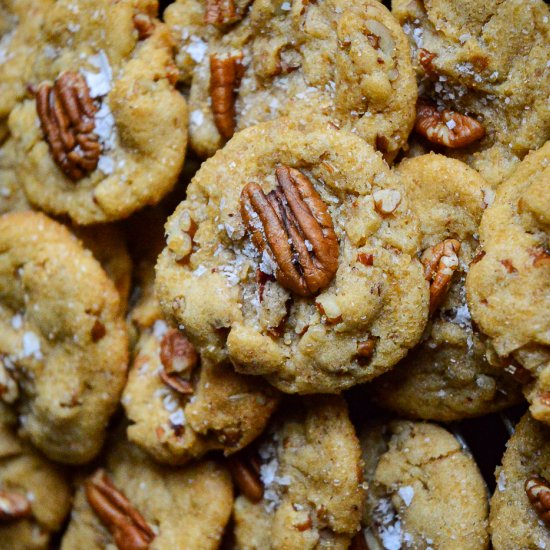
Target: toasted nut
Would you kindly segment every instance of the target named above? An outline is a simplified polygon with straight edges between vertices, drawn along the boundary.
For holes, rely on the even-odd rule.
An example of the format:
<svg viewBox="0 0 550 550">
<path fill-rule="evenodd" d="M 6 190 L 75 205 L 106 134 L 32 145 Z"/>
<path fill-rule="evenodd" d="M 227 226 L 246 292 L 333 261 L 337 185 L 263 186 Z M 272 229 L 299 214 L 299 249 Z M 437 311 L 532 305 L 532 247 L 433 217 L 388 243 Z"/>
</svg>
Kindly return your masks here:
<svg viewBox="0 0 550 550">
<path fill-rule="evenodd" d="M 542 266 L 550 262 L 550 251 L 549 251 L 542 247 L 538 247 L 530 250 L 530 254 L 533 258 L 533 266 L 538 267 Z"/>
<path fill-rule="evenodd" d="M 472 118 L 446 109 L 439 111 L 435 105 L 419 101 L 417 108 L 417 116 L 415 126 L 416 131 L 433 143 L 451 148 L 459 148 L 464 147 L 485 136 L 485 129 L 479 122 Z"/>
<path fill-rule="evenodd" d="M 242 63 L 243 56 L 241 52 L 230 56 L 219 56 L 215 54 L 210 56 L 210 94 L 213 114 L 215 124 L 219 132 L 224 139 L 230 139 L 234 133 L 235 127 L 235 105 L 236 91 L 238 88 L 244 72 L 244 67 Z"/>
<path fill-rule="evenodd" d="M 112 535 L 119 550 L 147 550 L 155 537 L 154 533 L 143 517 L 130 503 L 123 493 L 116 488 L 104 470 L 100 469 L 84 484 L 86 497 L 91 507 L 102 522 Z"/>
<path fill-rule="evenodd" d="M 384 189 L 382 190 L 378 190 L 373 193 L 373 198 L 376 211 L 382 215 L 388 215 L 393 213 L 400 203 L 402 198 L 400 192 L 396 190 L 390 189 Z"/>
<path fill-rule="evenodd" d="M 241 195 L 241 216 L 251 235 L 252 241 L 260 254 L 267 253 L 275 266 L 275 277 L 281 285 L 302 296 L 309 296 L 327 286 L 333 278 L 338 268 L 339 245 L 328 209 L 308 178 L 295 169 L 284 166 L 276 170 L 277 187 L 266 195 L 258 184 L 250 183 L 243 188 Z"/>
<path fill-rule="evenodd" d="M 537 475 L 533 475 L 525 481 L 525 490 L 530 501 L 533 507 L 544 522 L 550 527 L 550 483 L 542 477 Z"/>
<path fill-rule="evenodd" d="M 149 15 L 142 13 L 137 13 L 133 18 L 134 27 L 138 33 L 139 40 L 143 40 L 149 38 L 153 34 L 155 27 L 154 21 Z"/>
<path fill-rule="evenodd" d="M 53 86 L 45 82 L 39 85 L 36 95 L 36 106 L 43 133 L 53 159 L 66 176 L 72 180 L 77 181 L 96 169 L 101 151 L 101 147 L 98 136 L 94 133 L 95 125 L 94 117 L 98 108 L 90 96 L 89 88 L 84 78 L 80 73 L 72 72 L 63 72 L 56 80 Z"/>
<path fill-rule="evenodd" d="M 461 247 L 460 242 L 454 239 L 446 239 L 446 240 L 424 251 L 421 260 L 425 268 L 425 279 L 430 282 L 430 303 L 429 308 L 430 314 L 434 313 L 440 305 L 444 298 L 450 286 L 453 273 L 458 267 L 458 253 Z"/>
<path fill-rule="evenodd" d="M 106 328 L 104 324 L 98 319 L 96 319 L 92 328 L 91 335 L 93 343 L 94 342 L 96 342 L 102 339 L 106 334 Z"/>
<path fill-rule="evenodd" d="M 250 459 L 241 454 L 229 457 L 228 464 L 231 474 L 235 483 L 243 495 L 247 497 L 250 501 L 255 503 L 260 501 L 263 497 L 264 488 L 260 478 L 260 474 L 259 463 L 257 459 Z"/>
<path fill-rule="evenodd" d="M 369 339 L 359 342 L 358 341 L 357 350 L 357 355 L 366 358 L 372 356 L 375 348 L 376 342 L 375 338 L 367 338 Z"/>
<path fill-rule="evenodd" d="M 217 26 L 222 26 L 234 23 L 242 18 L 237 12 L 234 0 L 206 0 L 204 19 L 205 23 Z"/>
<path fill-rule="evenodd" d="M 336 296 L 328 294 L 320 296 L 316 299 L 315 305 L 319 312 L 326 317 L 327 322 L 331 324 L 335 324 L 342 321 L 342 314 L 339 306 L 336 299 Z"/>
<path fill-rule="evenodd" d="M 183 394 L 192 394 L 194 390 L 190 380 L 193 370 L 198 362 L 198 355 L 195 348 L 181 332 L 172 328 L 164 336 L 160 344 L 160 357 L 163 368 L 159 373 L 162 380 L 170 387 L 176 391 Z"/>
<path fill-rule="evenodd" d="M 437 54 L 428 51 L 428 50 L 421 48 L 418 52 L 417 56 L 420 64 L 424 69 L 428 75 L 433 76 L 437 76 L 437 70 L 433 64 L 433 60 L 437 57 Z"/>
<path fill-rule="evenodd" d="M 27 498 L 22 494 L 14 492 L 9 492 L 6 490 L 0 490 L 0 523 L 8 522 L 23 518 L 29 517 L 31 514 L 31 507 Z"/>
<path fill-rule="evenodd" d="M 368 267 L 373 265 L 374 258 L 373 254 L 361 253 L 357 255 L 357 261 L 358 261 L 362 264 Z"/>
</svg>

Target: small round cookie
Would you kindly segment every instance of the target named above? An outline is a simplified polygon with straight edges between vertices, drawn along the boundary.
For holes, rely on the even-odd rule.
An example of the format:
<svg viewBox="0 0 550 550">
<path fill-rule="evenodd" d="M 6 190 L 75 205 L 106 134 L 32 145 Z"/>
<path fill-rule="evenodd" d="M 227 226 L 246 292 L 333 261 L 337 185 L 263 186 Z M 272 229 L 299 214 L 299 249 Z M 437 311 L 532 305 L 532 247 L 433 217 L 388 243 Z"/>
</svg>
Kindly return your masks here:
<svg viewBox="0 0 550 550">
<path fill-rule="evenodd" d="M 232 454 L 247 445 L 261 433 L 278 403 L 278 392 L 261 379 L 235 373 L 229 364 L 216 365 L 200 357 L 193 346 L 182 332 L 168 326 L 158 312 L 148 327 L 143 327 L 137 345 L 134 358 L 122 399 L 126 414 L 131 423 L 128 428 L 128 439 L 149 453 L 158 461 L 170 464 L 183 464 L 194 458 L 198 458 L 213 449 L 223 450 L 225 454 Z"/>
<path fill-rule="evenodd" d="M 526 395 L 531 405 L 531 412 L 535 418 L 550 424 L 550 141 L 538 151 L 529 154 L 508 180 L 499 187 L 493 204 L 485 211 L 480 228 L 481 253 L 478 262 L 471 266 L 466 282 L 468 303 L 473 319 L 482 331 L 489 336 L 496 352 L 495 364 L 503 364 L 523 373 Z"/>
<path fill-rule="evenodd" d="M 376 0 L 322 0 L 315 2 L 300 0 L 255 0 L 245 14 L 248 2 L 210 0 L 193 3 L 193 11 L 171 10 L 172 29 L 180 34 L 180 63 L 185 78 L 190 58 L 201 59 L 194 70 L 189 98 L 190 118 L 190 143 L 200 156 L 211 156 L 234 132 L 270 119 L 293 114 L 300 117 L 306 112 L 326 115 L 336 126 L 355 132 L 391 160 L 405 143 L 414 123 L 417 88 L 404 33 L 384 5 Z M 234 27 L 227 29 L 227 24 L 242 18 Z M 198 25 L 201 14 L 204 22 L 202 28 Z M 191 39 L 198 34 L 198 40 Z"/>
<path fill-rule="evenodd" d="M 20 440 L 13 431 L 16 419 L 6 406 L 0 402 L 0 550 L 49 550 L 51 535 L 60 530 L 66 517 L 70 511 L 71 499 L 69 484 L 58 467 L 49 462 Z"/>
<path fill-rule="evenodd" d="M 21 161 L 19 173 L 29 200 L 41 209 L 56 215 L 68 215 L 75 223 L 85 225 L 123 218 L 146 205 L 157 203 L 175 184 L 184 160 L 187 136 L 187 112 L 184 98 L 174 88 L 177 71 L 173 63 L 172 43 L 168 27 L 154 18 L 158 3 L 153 0 L 59 0 L 49 12 L 38 40 L 41 45 L 31 79 L 36 90 L 35 97 L 16 106 L 9 118 L 10 129 L 16 141 Z"/>
<path fill-rule="evenodd" d="M 517 425 L 514 433 L 509 441 L 500 467 L 496 470 L 497 487 L 490 502 L 490 525 L 491 537 L 494 550 L 538 550 L 550 547 L 550 428 L 535 420 L 527 413 Z"/>
<path fill-rule="evenodd" d="M 508 176 L 515 166 L 529 151 L 541 147 L 550 137 L 550 108 L 547 99 L 550 82 L 550 10 L 543 0 L 506 0 L 488 2 L 484 0 L 392 0 L 392 11 L 410 40 L 413 60 L 419 80 L 419 95 L 428 102 L 419 104 L 415 129 L 449 154 L 464 160 L 479 171 L 491 185 L 496 185 Z"/>
<path fill-rule="evenodd" d="M 416 255 L 419 248 L 419 229 L 400 182 L 377 153 L 360 138 L 323 122 L 280 118 L 240 132 L 198 171 L 188 188 L 186 198 L 166 223 L 167 245 L 157 263 L 156 289 L 163 311 L 182 328 L 204 356 L 220 363 L 228 357 L 239 373 L 265 375 L 274 386 L 288 393 L 334 393 L 387 371 L 418 342 L 427 319 L 428 286 Z"/>
<path fill-rule="evenodd" d="M 108 451 L 104 466 L 85 480 L 77 492 L 70 522 L 61 544 L 61 550 L 103 550 L 107 548 L 163 550 L 218 550 L 226 523 L 230 518 L 233 500 L 231 478 L 225 467 L 212 460 L 195 463 L 184 468 L 161 467 L 153 462 L 140 450 L 120 437 L 115 446 Z"/>
<path fill-rule="evenodd" d="M 368 548 L 394 550 L 402 549 L 469 550 L 481 550 L 489 548 L 489 538 L 487 526 L 488 507 L 486 486 L 474 460 L 461 446 L 455 437 L 442 428 L 434 424 L 404 421 L 375 422 L 365 427 L 360 436 L 365 466 L 365 480 L 370 485 L 367 494 L 367 504 L 363 520 L 363 533 Z"/>
<path fill-rule="evenodd" d="M 27 199 L 20 181 L 16 174 L 16 169 L 17 161 L 15 145 L 13 139 L 9 138 L 0 146 L 0 215 L 10 212 L 28 210 L 32 208 Z"/>
<path fill-rule="evenodd" d="M 452 421 L 496 412 L 520 401 L 522 397 L 520 386 L 509 373 L 487 362 L 486 337 L 473 327 L 466 301 L 465 278 L 478 246 L 478 231 L 483 211 L 494 194 L 477 172 L 461 162 L 438 154 L 431 154 L 404 160 L 397 169 L 413 207 L 418 215 L 422 232 L 422 252 L 421 260 L 430 283 L 430 302 L 431 318 L 420 344 L 413 350 L 390 372 L 373 381 L 368 390 L 378 404 L 402 416 L 443 421 Z"/>
<path fill-rule="evenodd" d="M 100 265 L 67 228 L 38 212 L 10 213 L 0 217 L 0 391 L 0 398 L 17 412 L 21 432 L 49 457 L 60 462 L 81 463 L 90 460 L 101 448 L 107 423 L 116 406 L 125 381 L 127 360 L 127 337 L 124 322 L 120 314 L 118 293 Z"/>
<path fill-rule="evenodd" d="M 364 490 L 362 484 L 359 442 L 348 416 L 347 406 L 342 398 L 334 396 L 317 396 L 299 400 L 289 398 L 288 405 L 253 450 L 245 450 L 242 455 L 230 458 L 230 468 L 241 493 L 234 504 L 234 550 L 299 550 L 306 548 L 313 550 L 346 550 L 358 530 L 364 501 Z"/>
</svg>

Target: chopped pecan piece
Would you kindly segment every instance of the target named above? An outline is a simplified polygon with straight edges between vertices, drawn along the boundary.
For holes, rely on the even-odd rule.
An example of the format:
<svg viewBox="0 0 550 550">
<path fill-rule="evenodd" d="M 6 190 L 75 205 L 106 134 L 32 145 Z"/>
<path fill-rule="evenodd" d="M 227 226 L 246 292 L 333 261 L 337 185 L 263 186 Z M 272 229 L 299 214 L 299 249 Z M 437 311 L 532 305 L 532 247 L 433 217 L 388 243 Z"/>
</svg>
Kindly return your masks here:
<svg viewBox="0 0 550 550">
<path fill-rule="evenodd" d="M 241 216 L 251 234 L 253 244 L 262 255 L 265 251 L 275 263 L 275 277 L 281 285 L 302 296 L 309 296 L 328 285 L 336 273 L 338 266 L 339 245 L 328 209 L 308 178 L 298 170 L 284 166 L 276 169 L 277 186 L 266 196 L 258 184 L 250 183 L 245 186 L 241 194 Z"/>
<path fill-rule="evenodd" d="M 133 21 L 134 27 L 138 33 L 139 40 L 143 40 L 149 38 L 153 34 L 155 27 L 154 20 L 148 15 L 144 13 L 139 13 L 133 16 Z"/>
<path fill-rule="evenodd" d="M 453 273 L 458 267 L 458 253 L 461 247 L 460 242 L 454 239 L 446 239 L 446 240 L 424 251 L 421 260 L 425 268 L 425 279 L 430 282 L 430 303 L 429 308 L 430 314 L 434 313 L 440 305 L 444 298 L 450 286 Z"/>
<path fill-rule="evenodd" d="M 542 247 L 533 248 L 529 251 L 531 256 L 533 257 L 533 267 L 539 267 L 545 264 L 550 262 L 550 251 L 549 251 Z"/>
<path fill-rule="evenodd" d="M 418 50 L 418 55 L 417 55 L 419 62 L 429 76 L 434 76 L 438 75 L 436 69 L 433 64 L 433 60 L 437 57 L 437 54 L 428 51 L 428 50 L 422 48 Z"/>
<path fill-rule="evenodd" d="M 242 53 L 226 56 L 221 56 L 214 54 L 210 56 L 210 93 L 212 110 L 215 124 L 219 132 L 224 139 L 230 139 L 234 133 L 235 127 L 235 107 L 236 91 L 240 85 L 241 79 L 244 73 L 244 66 L 242 62 L 243 57 Z"/>
<path fill-rule="evenodd" d="M 22 494 L 15 492 L 10 492 L 6 490 L 0 490 L 0 523 L 2 523 L 28 517 L 31 515 L 31 507 L 27 498 Z"/>
<path fill-rule="evenodd" d="M 248 457 L 241 454 L 229 457 L 228 464 L 233 480 L 243 495 L 247 497 L 250 501 L 255 503 L 260 501 L 263 497 L 264 488 L 260 476 L 260 463 L 257 456 Z"/>
<path fill-rule="evenodd" d="M 155 535 L 153 531 L 141 514 L 133 507 L 123 493 L 116 488 L 104 470 L 100 469 L 85 483 L 85 494 L 90 505 L 101 521 L 112 535 L 117 546 L 121 550 L 147 550 Z"/>
<path fill-rule="evenodd" d="M 99 109 L 90 96 L 89 88 L 84 78 L 80 73 L 72 72 L 63 72 L 55 81 L 53 86 L 46 82 L 40 83 L 36 95 L 36 107 L 44 136 L 54 160 L 67 177 L 74 181 L 78 181 L 97 168 L 101 149 L 98 136 L 94 133 L 95 127 L 94 116 Z"/>
<path fill-rule="evenodd" d="M 377 212 L 383 216 L 386 216 L 392 214 L 400 204 L 402 197 L 399 191 L 392 189 L 382 189 L 374 192 L 373 195 L 374 205 Z"/>
<path fill-rule="evenodd" d="M 419 101 L 417 108 L 417 116 L 415 124 L 415 131 L 427 138 L 430 142 L 451 148 L 459 148 L 464 147 L 485 136 L 485 129 L 479 122 L 468 116 L 446 109 L 439 111 L 435 105 Z"/>
<path fill-rule="evenodd" d="M 370 357 L 373 353 L 376 345 L 376 340 L 373 338 L 369 338 L 363 341 L 357 343 L 357 355 L 361 357 L 366 358 Z"/>
<path fill-rule="evenodd" d="M 374 255 L 369 253 L 359 253 L 357 256 L 357 261 L 358 261 L 362 264 L 368 267 L 373 265 L 374 257 Z"/>
<path fill-rule="evenodd" d="M 217 26 L 222 26 L 234 23 L 242 18 L 237 12 L 234 0 L 206 0 L 206 4 L 204 18 L 205 23 Z"/>
<path fill-rule="evenodd" d="M 167 385 L 176 391 L 183 394 L 192 394 L 194 390 L 190 380 L 192 372 L 198 362 L 198 355 L 195 348 L 181 332 L 172 328 L 164 336 L 160 344 L 160 357 L 163 367 L 160 371 L 160 377 Z"/>
<path fill-rule="evenodd" d="M 525 490 L 530 501 L 533 507 L 544 522 L 550 527 L 550 483 L 542 477 L 537 475 L 533 475 L 525 481 Z"/>
</svg>

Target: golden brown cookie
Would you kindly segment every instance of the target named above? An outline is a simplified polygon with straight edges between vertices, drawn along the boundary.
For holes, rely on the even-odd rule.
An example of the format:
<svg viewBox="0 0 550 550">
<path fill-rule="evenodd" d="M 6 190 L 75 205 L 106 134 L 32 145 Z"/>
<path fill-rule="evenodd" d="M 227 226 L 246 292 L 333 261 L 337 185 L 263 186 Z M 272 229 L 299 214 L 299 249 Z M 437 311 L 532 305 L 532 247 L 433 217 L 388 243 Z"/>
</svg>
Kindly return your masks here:
<svg viewBox="0 0 550 550">
<path fill-rule="evenodd" d="M 7 139 L 4 143 L 0 145 L 0 215 L 8 212 L 28 210 L 32 208 L 27 199 L 24 193 L 23 187 L 16 173 L 17 160 L 15 146 L 13 139 Z"/>
<path fill-rule="evenodd" d="M 229 358 L 239 373 L 265 375 L 274 386 L 289 393 L 335 392 L 378 376 L 392 367 L 419 339 L 426 322 L 429 290 L 416 255 L 419 248 L 419 229 L 398 177 L 390 171 L 381 156 L 360 138 L 322 122 L 279 119 L 239 132 L 224 148 L 201 166 L 188 188 L 187 196 L 166 223 L 167 245 L 157 263 L 156 289 L 163 311 L 180 326 L 203 355 L 219 363 Z"/>
<path fill-rule="evenodd" d="M 101 448 L 107 422 L 117 404 L 126 377 L 127 355 L 127 337 L 124 322 L 120 314 L 119 297 L 114 286 L 97 261 L 64 226 L 38 212 L 10 213 L 0 217 L 0 343 L 1 399 L 17 413 L 21 431 L 37 447 L 49 457 L 61 462 L 78 463 L 90 460 Z"/>
<path fill-rule="evenodd" d="M 510 177 L 498 188 L 493 205 L 485 211 L 480 228 L 481 253 L 476 264 L 471 266 L 467 279 L 468 304 L 474 320 L 482 331 L 489 336 L 496 353 L 490 359 L 496 364 L 515 372 L 525 384 L 524 389 L 531 406 L 531 413 L 539 420 L 550 424 L 550 141 L 538 151 L 529 154 Z"/>
</svg>

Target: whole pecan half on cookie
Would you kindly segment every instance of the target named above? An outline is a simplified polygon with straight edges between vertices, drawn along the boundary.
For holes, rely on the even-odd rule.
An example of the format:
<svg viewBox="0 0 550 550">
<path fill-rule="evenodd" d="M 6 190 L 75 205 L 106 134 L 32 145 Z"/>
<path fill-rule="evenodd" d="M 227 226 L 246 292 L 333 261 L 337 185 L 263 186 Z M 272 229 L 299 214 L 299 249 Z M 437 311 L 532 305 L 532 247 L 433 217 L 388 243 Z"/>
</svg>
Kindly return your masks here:
<svg viewBox="0 0 550 550">
<path fill-rule="evenodd" d="M 194 392 L 190 377 L 194 368 L 198 362 L 198 355 L 195 348 L 183 334 L 176 329 L 170 329 L 163 337 L 160 344 L 160 358 L 163 366 L 159 374 L 164 383 L 176 391 L 182 394 L 191 394 Z"/>
<path fill-rule="evenodd" d="M 27 498 L 23 495 L 18 493 L 5 490 L 0 490 L 0 523 L 12 521 L 31 516 L 31 507 Z"/>
<path fill-rule="evenodd" d="M 550 527 L 550 483 L 542 477 L 537 475 L 533 475 L 526 480 L 525 485 L 525 491 L 533 507 L 544 522 Z"/>
<path fill-rule="evenodd" d="M 262 256 L 268 255 L 268 263 L 273 264 L 275 277 L 280 284 L 301 296 L 309 296 L 326 287 L 334 277 L 338 267 L 339 245 L 328 209 L 308 178 L 298 170 L 285 166 L 276 169 L 277 186 L 266 195 L 258 184 L 250 183 L 243 188 L 241 195 L 241 215 L 250 233 L 253 243 Z"/>
<path fill-rule="evenodd" d="M 78 181 L 97 168 L 101 149 L 98 136 L 94 133 L 95 127 L 94 117 L 99 108 L 92 99 L 88 86 L 84 78 L 80 73 L 72 72 L 63 72 L 55 81 L 53 86 L 46 82 L 39 85 L 36 94 L 36 107 L 44 136 L 54 160 L 67 177 L 74 181 Z"/>
<path fill-rule="evenodd" d="M 104 470 L 100 469 L 85 483 L 85 491 L 88 502 L 101 521 L 112 535 L 117 546 L 121 550 L 147 550 L 155 535 L 153 531 L 139 512 L 135 509 L 124 495 L 114 485 Z"/>
</svg>

